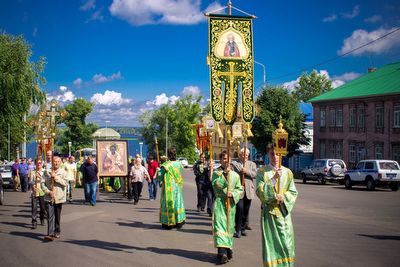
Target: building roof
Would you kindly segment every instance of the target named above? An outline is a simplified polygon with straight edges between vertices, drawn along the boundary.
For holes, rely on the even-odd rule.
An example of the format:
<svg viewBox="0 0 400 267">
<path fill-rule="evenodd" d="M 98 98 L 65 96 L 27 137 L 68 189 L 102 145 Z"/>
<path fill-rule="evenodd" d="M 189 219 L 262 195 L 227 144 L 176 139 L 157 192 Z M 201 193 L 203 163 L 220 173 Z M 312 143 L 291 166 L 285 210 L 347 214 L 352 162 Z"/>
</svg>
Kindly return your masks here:
<svg viewBox="0 0 400 267">
<path fill-rule="evenodd" d="M 343 99 L 363 97 L 371 97 L 379 95 L 383 95 L 400 94 L 400 62 L 397 63 L 389 64 L 382 67 L 373 72 L 369 73 L 332 90 L 308 100 L 308 102 L 314 102 L 334 100 Z"/>
<path fill-rule="evenodd" d="M 101 138 L 108 139 L 120 139 L 120 134 L 111 128 L 103 128 L 99 129 L 92 134 L 92 138 L 93 137 L 97 139 L 103 139 Z"/>
</svg>

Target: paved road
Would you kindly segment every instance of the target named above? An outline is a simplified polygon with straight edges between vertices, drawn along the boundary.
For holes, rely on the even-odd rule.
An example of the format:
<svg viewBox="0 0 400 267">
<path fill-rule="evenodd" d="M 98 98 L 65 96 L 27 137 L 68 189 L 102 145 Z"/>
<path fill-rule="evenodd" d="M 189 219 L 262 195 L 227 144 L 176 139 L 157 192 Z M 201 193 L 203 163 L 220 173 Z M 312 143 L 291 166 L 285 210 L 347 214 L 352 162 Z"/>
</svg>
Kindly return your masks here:
<svg viewBox="0 0 400 267">
<path fill-rule="evenodd" d="M 42 243 L 47 227 L 40 226 L 35 230 L 30 229 L 30 207 L 28 193 L 6 191 L 6 205 L 0 207 L 0 258 L 1 266 L 46 266 L 50 264 L 60 266 L 120 266 L 124 265 L 139 266 L 215 266 L 215 251 L 212 240 L 210 219 L 205 212 L 200 214 L 194 210 L 196 193 L 193 175 L 188 169 L 184 173 L 185 180 L 184 191 L 188 222 L 181 231 L 162 231 L 158 222 L 159 201 L 147 201 L 147 186 L 144 186 L 143 198 L 137 206 L 130 204 L 118 194 L 110 193 L 101 193 L 98 205 L 94 207 L 83 205 L 81 189 L 76 192 L 77 200 L 74 204 L 63 205 L 62 218 L 62 238 L 52 243 Z M 369 192 L 362 187 L 349 191 L 340 186 L 296 183 L 299 195 L 293 214 L 293 220 L 295 225 L 297 266 L 400 266 L 400 192 L 392 192 L 386 189 Z M 234 260 L 227 266 L 262 266 L 259 216 L 260 204 L 256 199 L 252 206 L 250 220 L 254 230 L 249 232 L 249 236 L 234 240 Z"/>
</svg>

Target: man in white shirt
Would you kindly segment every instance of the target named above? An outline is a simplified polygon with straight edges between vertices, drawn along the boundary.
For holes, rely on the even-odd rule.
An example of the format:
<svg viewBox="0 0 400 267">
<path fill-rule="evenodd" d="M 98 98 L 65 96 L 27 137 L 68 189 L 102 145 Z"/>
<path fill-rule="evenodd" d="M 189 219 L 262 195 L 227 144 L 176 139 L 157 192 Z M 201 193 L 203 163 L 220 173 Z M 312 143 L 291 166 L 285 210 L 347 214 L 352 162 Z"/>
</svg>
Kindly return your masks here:
<svg viewBox="0 0 400 267">
<path fill-rule="evenodd" d="M 76 165 L 74 156 L 70 156 L 68 161 L 64 163 L 64 167 L 66 172 L 66 177 L 68 181 L 67 194 L 69 204 L 70 203 L 72 202 L 72 192 L 74 189 L 75 185 L 75 181 L 77 173 L 77 165 Z"/>
</svg>

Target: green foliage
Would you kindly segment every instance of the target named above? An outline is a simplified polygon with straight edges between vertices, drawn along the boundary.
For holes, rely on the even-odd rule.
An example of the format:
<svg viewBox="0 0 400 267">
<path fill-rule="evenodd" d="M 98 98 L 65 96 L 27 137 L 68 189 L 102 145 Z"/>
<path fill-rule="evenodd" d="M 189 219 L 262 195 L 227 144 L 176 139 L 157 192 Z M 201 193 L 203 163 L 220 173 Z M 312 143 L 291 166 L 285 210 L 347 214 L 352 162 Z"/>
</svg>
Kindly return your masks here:
<svg viewBox="0 0 400 267">
<path fill-rule="evenodd" d="M 166 132 L 166 127 L 168 127 L 168 147 L 176 146 L 177 150 L 178 156 L 188 158 L 191 163 L 196 159 L 195 148 L 195 134 L 192 125 L 198 121 L 198 117 L 201 110 L 200 106 L 201 96 L 196 97 L 189 95 L 176 101 L 174 105 L 163 105 L 157 110 L 144 114 L 140 117 L 143 127 L 142 133 L 149 150 L 155 154 L 155 136 L 157 137 L 160 156 L 166 154 L 165 148 L 166 140 L 165 136 Z M 166 118 L 168 118 L 168 126 L 166 123 Z"/>
<path fill-rule="evenodd" d="M 266 154 L 266 148 L 267 144 L 272 142 L 272 134 L 277 128 L 280 116 L 282 116 L 282 122 L 284 125 L 284 129 L 289 133 L 288 152 L 290 157 L 300 145 L 308 144 L 309 140 L 304 136 L 305 124 L 304 125 L 305 115 L 300 110 L 298 106 L 299 102 L 295 96 L 288 93 L 287 90 L 281 87 L 273 87 L 265 86 L 256 100 L 258 107 L 258 113 L 253 122 L 253 126 L 252 130 L 254 137 L 250 138 L 256 149 L 263 154 Z"/>
<path fill-rule="evenodd" d="M 88 115 L 92 112 L 94 104 L 85 100 L 85 99 L 80 98 L 75 100 L 70 104 L 65 107 L 66 116 L 60 121 L 66 125 L 66 128 L 61 131 L 60 136 L 57 143 L 62 153 L 67 154 L 68 152 L 68 142 L 72 142 L 71 151 L 72 153 L 76 150 L 87 147 L 92 147 L 93 143 L 92 142 L 92 134 L 98 129 L 97 125 L 92 123 L 86 124 L 85 120 Z"/>
<path fill-rule="evenodd" d="M 296 88 L 294 93 L 300 101 L 306 101 L 312 98 L 328 91 L 332 90 L 332 83 L 326 75 L 320 74 L 314 69 L 310 74 L 305 73 L 300 77 L 299 84 Z"/>
<path fill-rule="evenodd" d="M 0 36 L 0 130 L 0 158 L 5 158 L 7 153 L 8 127 L 10 127 L 11 137 L 11 150 L 15 152 L 15 147 L 24 141 L 24 131 L 28 130 L 28 126 L 24 121 L 24 115 L 27 115 L 32 104 L 40 104 L 44 102 L 45 98 L 45 94 L 39 87 L 46 82 L 42 74 L 46 62 L 44 57 L 39 57 L 38 61 L 34 62 L 30 60 L 32 54 L 31 47 L 22 36 L 14 36 L 3 33 Z M 12 157 L 14 157 L 14 153 L 11 153 Z"/>
</svg>

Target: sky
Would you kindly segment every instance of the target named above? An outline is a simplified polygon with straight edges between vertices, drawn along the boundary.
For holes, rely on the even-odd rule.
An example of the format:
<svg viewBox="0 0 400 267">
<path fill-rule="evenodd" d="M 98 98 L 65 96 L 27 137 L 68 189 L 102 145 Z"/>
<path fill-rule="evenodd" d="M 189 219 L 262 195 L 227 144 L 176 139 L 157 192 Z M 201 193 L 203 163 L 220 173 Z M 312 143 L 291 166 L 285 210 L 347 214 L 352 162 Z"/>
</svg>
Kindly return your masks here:
<svg viewBox="0 0 400 267">
<path fill-rule="evenodd" d="M 36 61 L 40 55 L 46 57 L 47 63 L 43 74 L 48 83 L 42 87 L 47 93 L 49 98 L 55 98 L 65 105 L 77 98 L 84 98 L 94 103 L 94 109 L 87 120 L 105 126 L 107 121 L 108 126 L 140 126 L 139 116 L 167 103 L 171 103 L 188 94 L 203 95 L 203 106 L 209 98 L 209 69 L 206 63 L 208 48 L 208 25 L 204 12 L 217 10 L 226 6 L 228 1 L 182 0 L 59 0 L 46 1 L 19 0 L 1 0 L 0 5 L 0 32 L 15 35 L 22 35 L 32 46 L 33 54 L 31 60 Z M 400 61 L 400 30 L 346 56 L 341 55 L 393 31 L 400 27 L 400 3 L 396 0 L 383 0 L 379 1 L 359 0 L 316 1 L 312 0 L 293 1 L 249 0 L 232 0 L 233 6 L 257 17 L 253 22 L 254 59 L 263 65 L 255 64 L 255 90 L 257 94 L 264 83 L 263 74 L 265 69 L 267 83 L 273 85 L 284 85 L 289 91 L 294 89 L 301 74 L 315 69 L 331 79 L 335 88 L 366 73 L 369 67 L 378 67 Z M 325 64 L 319 64 L 331 59 L 335 59 Z"/>
</svg>

